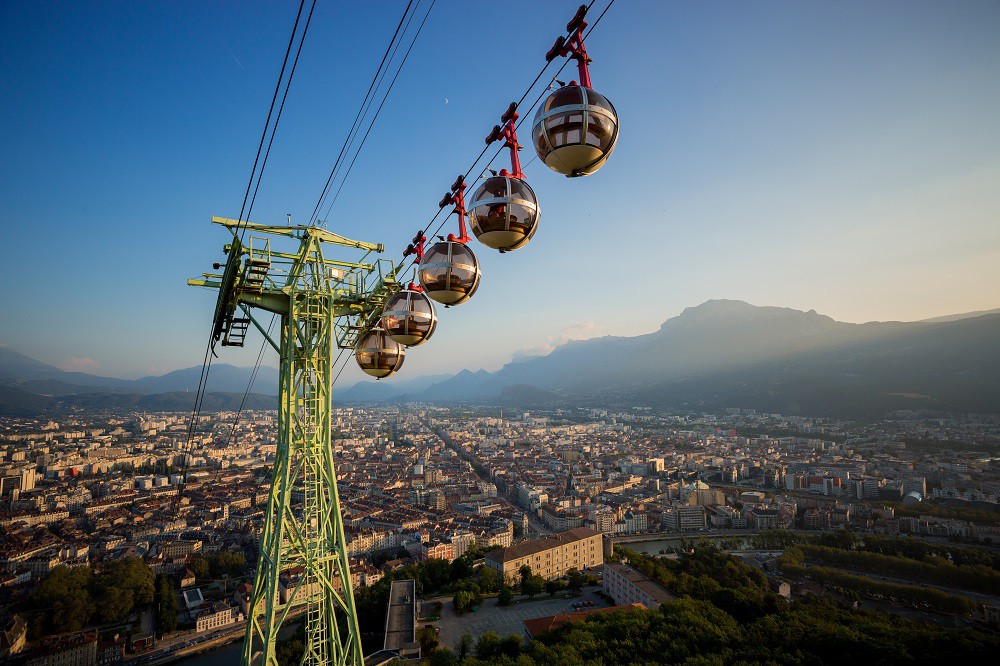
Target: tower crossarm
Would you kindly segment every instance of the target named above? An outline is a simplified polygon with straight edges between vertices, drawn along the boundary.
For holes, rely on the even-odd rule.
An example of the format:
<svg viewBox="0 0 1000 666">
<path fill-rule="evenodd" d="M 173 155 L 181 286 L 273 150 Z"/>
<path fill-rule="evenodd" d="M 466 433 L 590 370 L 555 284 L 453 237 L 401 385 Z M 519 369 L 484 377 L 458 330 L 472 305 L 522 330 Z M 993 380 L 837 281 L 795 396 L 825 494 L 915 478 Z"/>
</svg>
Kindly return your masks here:
<svg viewBox="0 0 1000 666">
<path fill-rule="evenodd" d="M 319 227 L 302 225 L 289 225 L 285 226 L 269 225 L 231 219 L 217 216 L 212 216 L 212 222 L 235 231 L 241 229 L 256 232 L 289 237 L 300 237 L 304 234 L 308 234 L 317 238 L 323 242 L 351 248 L 380 252 L 384 250 L 384 245 L 350 239 L 328 231 Z"/>
</svg>

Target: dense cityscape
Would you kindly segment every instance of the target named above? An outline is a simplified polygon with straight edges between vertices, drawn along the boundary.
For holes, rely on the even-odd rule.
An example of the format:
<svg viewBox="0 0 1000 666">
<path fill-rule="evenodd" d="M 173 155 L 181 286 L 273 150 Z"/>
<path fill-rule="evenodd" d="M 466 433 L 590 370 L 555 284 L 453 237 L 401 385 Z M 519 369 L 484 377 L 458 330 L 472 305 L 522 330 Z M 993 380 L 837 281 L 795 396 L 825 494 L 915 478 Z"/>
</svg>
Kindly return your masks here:
<svg viewBox="0 0 1000 666">
<path fill-rule="evenodd" d="M 666 3 L 659 0 L 564 2 L 105 2 L 0 1 L 0 218 L 5 233 L 0 300 L 0 666 L 909 666 L 995 663 L 1000 652 L 1000 170 L 1000 3 L 985 1 Z"/>
<path fill-rule="evenodd" d="M 455 589 L 454 610 L 420 613 L 413 627 L 427 653 L 428 625 L 440 637 L 459 637 L 448 621 L 500 591 L 540 594 L 595 584 L 608 604 L 655 606 L 678 595 L 625 563 L 620 547 L 656 555 L 700 544 L 732 551 L 757 568 L 788 598 L 824 593 L 861 602 L 863 606 L 952 627 L 995 621 L 1000 608 L 993 545 L 1000 544 L 1000 469 L 994 464 L 1000 419 L 986 416 L 945 417 L 900 412 L 879 423 L 860 424 L 730 409 L 721 414 L 668 414 L 642 408 L 615 411 L 585 408 L 525 411 L 409 404 L 342 407 L 334 415 L 334 446 L 352 578 L 363 621 L 385 617 L 386 600 L 365 594 L 428 563 L 469 564 L 465 579 L 479 581 L 474 591 L 425 582 L 427 595 Z M 165 660 L 240 637 L 247 612 L 277 435 L 276 412 L 235 413 L 205 414 L 188 444 L 189 413 L 86 414 L 81 411 L 56 420 L 4 418 L 0 427 L 2 471 L 3 654 L 20 655 L 31 664 L 58 663 L 69 654 L 91 654 L 82 663 Z M 914 539 L 980 554 L 994 566 L 972 572 L 952 564 L 936 578 L 858 559 L 838 559 L 821 536 L 846 532 L 873 540 Z M 779 558 L 800 538 L 819 541 L 803 545 L 807 566 Z M 281 603 L 298 582 L 295 569 L 281 575 Z M 917 583 L 937 596 L 906 596 Z M 363 626 L 362 631 L 382 638 L 384 626 Z M 93 572 L 93 581 L 74 580 L 75 571 Z M 563 601 L 559 611 L 591 612 Z M 880 580 L 893 594 L 865 584 Z M 551 614 L 538 610 L 524 625 Z M 579 541 L 583 550 L 558 554 Z"/>
</svg>

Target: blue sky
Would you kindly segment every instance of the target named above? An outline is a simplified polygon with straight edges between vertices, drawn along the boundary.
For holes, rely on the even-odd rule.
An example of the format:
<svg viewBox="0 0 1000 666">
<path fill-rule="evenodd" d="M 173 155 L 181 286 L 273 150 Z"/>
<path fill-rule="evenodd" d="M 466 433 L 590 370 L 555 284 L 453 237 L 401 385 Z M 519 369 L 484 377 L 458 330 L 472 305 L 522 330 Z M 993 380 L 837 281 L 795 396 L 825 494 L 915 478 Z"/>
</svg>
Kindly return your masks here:
<svg viewBox="0 0 1000 666">
<path fill-rule="evenodd" d="M 612 160 L 592 178 L 566 180 L 535 162 L 525 170 L 544 211 L 538 233 L 529 246 L 503 256 L 476 244 L 485 275 L 475 300 L 444 312 L 434 340 L 408 354 L 406 376 L 500 366 L 516 354 L 539 353 L 568 338 L 647 333 L 686 307 L 714 297 L 816 310 L 842 320 L 913 319 L 1000 306 L 1000 3 L 983 2 L 649 2 L 618 0 L 589 40 L 594 87 L 614 101 L 621 117 L 621 138 Z M 208 219 L 237 215 L 298 3 L 190 2 L 0 2 L 0 221 L 5 233 L 0 255 L 0 342 L 49 363 L 130 378 L 199 364 L 215 296 L 184 284 L 219 259 L 224 236 Z M 564 1 L 494 3 L 438 1 L 330 217 L 330 227 L 345 236 L 385 243 L 393 259 L 434 212 L 440 195 L 481 149 L 482 139 L 510 101 L 520 96 L 576 5 Z M 254 211 L 254 221 L 307 220 L 405 2 L 339 3 L 319 1 Z M 256 347 L 240 352 L 226 350 L 222 361 L 249 365 Z M 352 365 L 341 382 L 362 376 Z"/>
</svg>

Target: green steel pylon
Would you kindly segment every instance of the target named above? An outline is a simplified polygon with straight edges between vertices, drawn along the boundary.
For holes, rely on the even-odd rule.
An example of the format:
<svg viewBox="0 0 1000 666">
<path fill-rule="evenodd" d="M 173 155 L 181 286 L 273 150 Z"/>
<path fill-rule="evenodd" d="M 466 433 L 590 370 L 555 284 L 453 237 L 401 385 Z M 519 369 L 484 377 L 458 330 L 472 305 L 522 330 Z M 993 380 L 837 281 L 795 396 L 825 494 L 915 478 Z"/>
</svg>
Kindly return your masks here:
<svg viewBox="0 0 1000 666">
<path fill-rule="evenodd" d="M 350 240 L 314 226 L 269 226 L 215 217 L 211 220 L 233 232 L 224 272 L 189 280 L 190 285 L 219 289 L 212 342 L 241 347 L 251 323 L 261 332 L 280 356 L 278 428 L 279 435 L 243 651 L 243 665 L 277 666 L 275 654 L 278 632 L 286 618 L 305 607 L 305 665 L 361 666 L 363 660 L 331 445 L 331 393 L 336 348 L 352 349 L 362 334 L 376 321 L 387 298 L 400 288 L 395 277 L 399 267 L 384 259 L 363 263 L 372 252 L 382 252 L 382 246 Z M 280 334 L 275 341 L 253 315 L 254 307 L 281 317 Z M 334 245 L 364 252 L 358 262 L 327 260 L 323 251 Z M 301 571 L 296 584 L 290 584 L 284 604 L 278 579 L 288 571 Z M 294 245 L 288 253 L 272 249 L 272 241 Z M 240 239 L 245 232 L 251 235 L 246 246 Z"/>
</svg>

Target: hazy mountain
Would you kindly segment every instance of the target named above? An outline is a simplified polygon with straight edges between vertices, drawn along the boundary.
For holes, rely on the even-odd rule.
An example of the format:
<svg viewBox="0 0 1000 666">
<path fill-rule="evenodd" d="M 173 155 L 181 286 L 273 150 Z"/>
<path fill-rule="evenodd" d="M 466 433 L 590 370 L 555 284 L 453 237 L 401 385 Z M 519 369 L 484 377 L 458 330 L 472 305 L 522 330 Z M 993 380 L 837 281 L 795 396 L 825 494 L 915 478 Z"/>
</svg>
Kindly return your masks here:
<svg viewBox="0 0 1000 666">
<path fill-rule="evenodd" d="M 484 370 L 474 371 L 464 370 L 449 378 L 434 384 L 427 389 L 421 397 L 425 399 L 436 400 L 461 400 L 485 395 L 494 396 L 498 395 L 503 386 L 497 384 L 495 375 Z"/>
<path fill-rule="evenodd" d="M 919 321 L 927 323 L 948 322 L 977 317 L 990 314 L 996 314 L 1000 313 L 1000 308 L 996 308 L 998 309 L 976 311 L 965 313 L 947 315 L 921 320 Z"/>
<path fill-rule="evenodd" d="M 859 325 L 839 322 L 813 311 L 803 312 L 787 308 L 753 306 L 740 301 L 716 300 L 686 309 L 679 315 L 665 322 L 657 332 L 635 337 L 606 337 L 563 344 L 548 355 L 506 365 L 491 376 L 478 375 L 476 384 L 463 387 L 477 395 L 496 395 L 506 386 L 525 384 L 547 389 L 595 390 L 626 385 L 645 385 L 693 374 L 702 374 L 721 369 L 892 334 L 913 325 L 896 322 Z"/>
<path fill-rule="evenodd" d="M 29 393 L 11 386 L 0 385 L 0 415 L 5 416 L 28 417 L 35 417 L 50 410 L 54 405 L 54 401 L 50 398 Z"/>
<path fill-rule="evenodd" d="M 496 400 L 504 406 L 523 407 L 536 407 L 560 402 L 561 398 L 557 393 L 527 385 L 506 386 Z"/>
<path fill-rule="evenodd" d="M 0 381 L 10 384 L 14 380 L 56 380 L 69 384 L 82 386 L 127 387 L 133 383 L 128 380 L 105 377 L 78 372 L 68 372 L 51 365 L 43 363 L 6 347 L 0 347 Z"/>
<path fill-rule="evenodd" d="M 393 377 L 391 381 L 360 381 L 349 387 L 340 389 L 335 389 L 332 393 L 332 399 L 341 402 L 379 402 L 399 399 L 419 394 L 435 383 L 447 379 L 449 375 L 428 375 L 410 379 L 401 378 L 397 375 Z"/>
<path fill-rule="evenodd" d="M 201 374 L 201 367 L 197 366 L 174 371 L 161 376 L 147 376 L 136 380 L 133 384 L 154 393 L 192 391 L 197 391 Z M 240 367 L 222 363 L 213 363 L 209 370 L 207 391 L 242 393 L 246 391 L 253 367 Z M 272 367 L 261 365 L 253 384 L 253 392 L 268 395 L 278 395 L 278 370 Z"/>
<path fill-rule="evenodd" d="M 947 411 L 1000 412 L 1000 314 L 936 323 L 873 322 L 862 324 L 840 323 L 827 316 L 785 308 L 753 306 L 739 301 L 709 301 L 665 322 L 656 333 L 629 338 L 609 337 L 562 345 L 546 356 L 507 365 L 495 373 L 465 371 L 430 388 L 423 396 L 428 400 L 504 399 L 504 389 L 526 385 L 572 397 L 618 398 L 653 405 L 688 405 L 709 409 L 731 406 L 817 415 L 877 415 L 892 409 L 923 408 Z"/>
<path fill-rule="evenodd" d="M 430 401 L 486 400 L 525 406 L 569 399 L 615 400 L 654 405 L 686 405 L 707 409 L 729 406 L 814 415 L 879 415 L 891 409 L 918 408 L 965 412 L 1000 412 L 1000 311 L 969 313 L 919 322 L 843 323 L 821 314 L 777 307 L 760 307 L 734 300 L 713 300 L 688 309 L 668 320 L 654 333 L 633 337 L 608 337 L 565 343 L 547 355 L 508 364 L 495 373 L 465 370 L 453 376 L 396 377 L 386 382 L 362 382 L 334 391 L 333 399 L 342 403 L 418 399 Z M 37 413 L 70 405 L 95 408 L 188 409 L 197 390 L 200 366 L 132 381 L 67 372 L 0 346 L 0 414 Z M 236 408 L 248 382 L 252 368 L 213 364 L 208 383 L 207 411 Z M 277 394 L 277 369 L 264 366 L 257 375 L 254 394 Z M 255 396 L 262 408 L 274 404 Z"/>
<path fill-rule="evenodd" d="M 48 414 L 57 414 L 71 408 L 80 408 L 96 410 L 161 411 L 190 412 L 194 406 L 195 392 L 175 392 L 156 394 L 118 393 L 84 393 L 60 396 L 35 395 L 8 385 L 0 385 L 0 415 L 33 418 Z M 238 410 L 244 398 L 244 393 L 208 392 L 204 398 L 202 408 L 205 413 Z M 277 405 L 275 397 L 251 393 L 246 399 L 244 409 L 251 410 L 276 409 Z"/>
<path fill-rule="evenodd" d="M 152 394 L 90 394 L 64 397 L 63 402 L 72 406 L 93 409 L 114 409 L 187 412 L 194 408 L 195 391 L 190 391 Z M 202 412 L 237 411 L 244 397 L 245 387 L 239 392 L 207 392 L 203 399 Z M 252 393 L 247 396 L 244 410 L 269 410 L 277 408 L 277 402 L 274 396 L 268 396 Z"/>
</svg>

